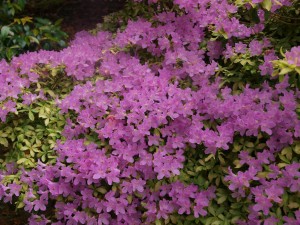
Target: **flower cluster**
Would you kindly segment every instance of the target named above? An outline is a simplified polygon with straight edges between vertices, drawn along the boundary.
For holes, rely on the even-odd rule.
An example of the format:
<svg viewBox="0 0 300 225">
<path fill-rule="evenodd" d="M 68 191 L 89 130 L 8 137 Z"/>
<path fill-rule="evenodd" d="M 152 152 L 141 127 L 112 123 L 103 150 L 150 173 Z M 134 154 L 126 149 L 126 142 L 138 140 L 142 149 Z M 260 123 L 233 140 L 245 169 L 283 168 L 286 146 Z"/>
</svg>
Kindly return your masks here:
<svg viewBox="0 0 300 225">
<path fill-rule="evenodd" d="M 286 58 L 289 64 L 294 65 L 298 67 L 300 67 L 300 48 L 299 46 L 297 47 L 293 47 L 289 52 L 285 53 Z"/>
</svg>

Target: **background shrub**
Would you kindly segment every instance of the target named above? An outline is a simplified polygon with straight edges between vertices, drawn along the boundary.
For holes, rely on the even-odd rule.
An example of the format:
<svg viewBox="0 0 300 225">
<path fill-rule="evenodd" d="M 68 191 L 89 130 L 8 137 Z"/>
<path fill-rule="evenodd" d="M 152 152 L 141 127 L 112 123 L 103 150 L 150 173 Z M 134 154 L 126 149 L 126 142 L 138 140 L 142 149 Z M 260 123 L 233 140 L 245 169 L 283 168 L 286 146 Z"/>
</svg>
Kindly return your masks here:
<svg viewBox="0 0 300 225">
<path fill-rule="evenodd" d="M 65 40 L 67 36 L 60 28 L 60 21 L 53 23 L 50 20 L 42 18 L 28 16 L 24 15 L 24 10 L 26 6 L 26 0 L 19 0 L 13 1 L 7 0 L 3 0 L 0 4 L 0 30 L 1 28 L 0 37 L 0 58 L 4 58 L 10 61 L 13 56 L 18 55 L 27 51 L 32 51 L 40 49 L 45 49 L 49 50 L 54 49 L 58 49 L 66 46 Z"/>
</svg>

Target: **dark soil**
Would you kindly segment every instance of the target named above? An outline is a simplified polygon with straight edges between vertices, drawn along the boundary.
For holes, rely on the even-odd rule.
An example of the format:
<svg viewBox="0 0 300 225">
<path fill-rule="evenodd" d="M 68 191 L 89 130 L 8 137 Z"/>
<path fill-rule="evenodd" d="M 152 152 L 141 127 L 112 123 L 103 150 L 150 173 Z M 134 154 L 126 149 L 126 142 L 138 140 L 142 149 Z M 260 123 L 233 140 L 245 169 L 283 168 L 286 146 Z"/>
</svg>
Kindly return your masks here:
<svg viewBox="0 0 300 225">
<path fill-rule="evenodd" d="M 103 22 L 103 16 L 107 15 L 110 13 L 115 12 L 121 9 L 125 1 L 119 0 L 74 0 L 69 2 L 58 10 L 57 14 L 57 18 L 63 18 L 62 27 L 69 35 L 70 38 L 73 38 L 75 33 L 84 30 L 89 30 L 95 28 L 97 23 Z"/>
<path fill-rule="evenodd" d="M 122 9 L 122 8 L 126 1 L 124 0 L 54 0 L 50 1 L 44 0 L 31 0 L 33 3 L 41 1 L 47 2 L 41 6 L 32 4 L 33 6 L 29 10 L 32 15 L 52 19 L 50 20 L 55 21 L 59 19 L 63 19 L 61 26 L 64 31 L 69 34 L 69 39 L 72 39 L 77 32 L 84 30 L 90 30 L 96 27 L 96 23 L 97 24 L 102 22 L 104 16 Z M 63 2 L 56 5 L 50 2 L 56 2 L 54 1 Z"/>
<path fill-rule="evenodd" d="M 0 225 L 23 225 L 27 224 L 28 216 L 29 216 L 28 213 L 27 213 L 22 210 L 15 211 L 15 206 L 13 205 L 0 203 Z"/>
<path fill-rule="evenodd" d="M 125 1 L 119 0 L 64 0 L 62 4 L 56 5 L 55 7 L 43 8 L 30 8 L 28 12 L 33 15 L 51 19 L 53 21 L 60 19 L 63 19 L 61 26 L 64 31 L 69 35 L 69 40 L 72 40 L 77 32 L 84 30 L 90 30 L 95 28 L 97 24 L 103 22 L 103 16 L 107 15 L 110 13 L 115 12 L 119 10 L 123 7 Z M 28 216 L 29 214 L 20 209 L 16 211 L 14 205 L 6 204 L 0 201 L 0 225 L 27 225 Z"/>
</svg>

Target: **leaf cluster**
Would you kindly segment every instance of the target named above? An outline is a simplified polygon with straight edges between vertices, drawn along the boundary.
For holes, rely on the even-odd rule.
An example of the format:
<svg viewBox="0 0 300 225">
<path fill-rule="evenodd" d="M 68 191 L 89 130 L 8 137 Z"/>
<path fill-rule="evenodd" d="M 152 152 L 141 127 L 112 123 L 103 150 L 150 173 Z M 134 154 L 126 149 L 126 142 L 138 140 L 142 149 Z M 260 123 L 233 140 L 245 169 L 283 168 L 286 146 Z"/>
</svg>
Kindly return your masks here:
<svg viewBox="0 0 300 225">
<path fill-rule="evenodd" d="M 40 49 L 52 50 L 53 49 L 58 49 L 66 46 L 66 42 L 67 34 L 61 30 L 60 26 L 61 20 L 59 20 L 54 23 L 47 19 L 43 18 L 29 16 L 25 14 L 25 7 L 27 3 L 26 0 L 16 0 L 18 1 L 3 0 L 0 4 L 0 58 L 3 58 L 7 60 L 11 60 L 13 56 L 18 55 L 27 51 L 34 51 Z"/>
</svg>

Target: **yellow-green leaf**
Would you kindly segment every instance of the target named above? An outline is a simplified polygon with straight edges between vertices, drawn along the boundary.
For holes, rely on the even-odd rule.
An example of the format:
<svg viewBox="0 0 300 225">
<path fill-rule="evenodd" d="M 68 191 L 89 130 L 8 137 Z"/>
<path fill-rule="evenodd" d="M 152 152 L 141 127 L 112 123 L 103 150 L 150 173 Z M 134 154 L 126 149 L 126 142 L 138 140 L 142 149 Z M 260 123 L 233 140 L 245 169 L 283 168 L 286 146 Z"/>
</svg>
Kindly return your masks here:
<svg viewBox="0 0 300 225">
<path fill-rule="evenodd" d="M 34 18 L 30 17 L 26 16 L 26 17 L 20 19 L 21 23 L 24 25 L 27 23 L 32 23 L 32 19 Z"/>
<path fill-rule="evenodd" d="M 295 202 L 290 202 L 288 206 L 290 209 L 298 209 L 299 208 L 299 204 Z"/>
<path fill-rule="evenodd" d="M 155 222 L 155 225 L 162 225 L 162 222 L 161 221 L 157 219 Z"/>
<path fill-rule="evenodd" d="M 22 164 L 26 161 L 28 161 L 28 159 L 26 158 L 22 158 L 18 160 L 17 163 L 18 164 Z"/>
<path fill-rule="evenodd" d="M 296 144 L 295 148 L 294 146 L 294 151 L 296 154 L 300 154 L 300 144 Z"/>
<path fill-rule="evenodd" d="M 272 0 L 264 0 L 262 3 L 262 7 L 267 10 L 270 11 L 272 6 Z"/>
<path fill-rule="evenodd" d="M 48 117 L 45 121 L 45 125 L 47 126 L 48 125 L 50 121 L 49 122 L 49 118 Z"/>
<path fill-rule="evenodd" d="M 278 74 L 280 75 L 284 75 L 291 72 L 292 70 L 293 72 L 293 69 L 285 67 L 286 68 L 281 69 L 280 73 Z"/>
<path fill-rule="evenodd" d="M 3 146 L 8 147 L 8 142 L 6 138 L 0 137 L 0 144 L 5 145 Z"/>
<path fill-rule="evenodd" d="M 24 202 L 19 202 L 17 206 L 17 209 L 23 208 L 25 206 Z"/>
<path fill-rule="evenodd" d="M 34 121 L 34 115 L 30 110 L 28 115 L 30 120 L 33 121 Z"/>
<path fill-rule="evenodd" d="M 226 201 L 227 197 L 228 196 L 221 196 L 217 201 L 218 204 L 221 204 Z"/>
</svg>

